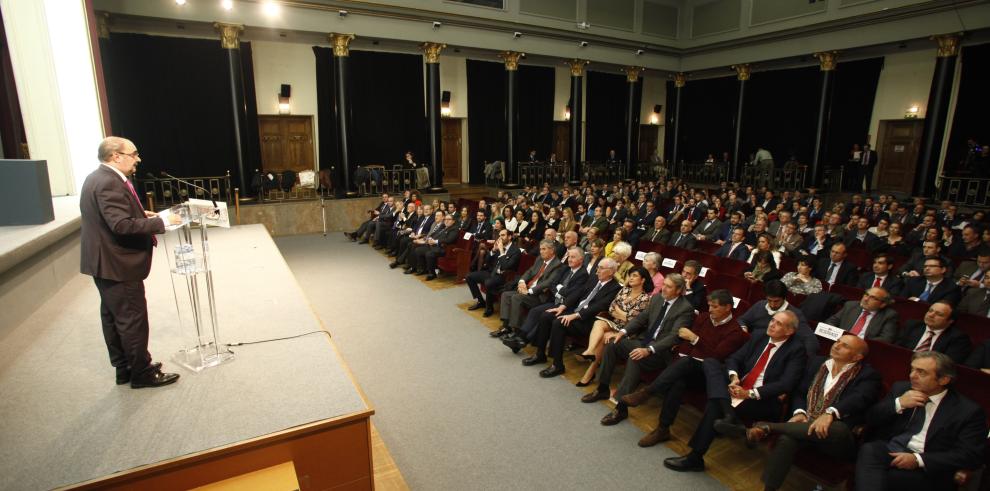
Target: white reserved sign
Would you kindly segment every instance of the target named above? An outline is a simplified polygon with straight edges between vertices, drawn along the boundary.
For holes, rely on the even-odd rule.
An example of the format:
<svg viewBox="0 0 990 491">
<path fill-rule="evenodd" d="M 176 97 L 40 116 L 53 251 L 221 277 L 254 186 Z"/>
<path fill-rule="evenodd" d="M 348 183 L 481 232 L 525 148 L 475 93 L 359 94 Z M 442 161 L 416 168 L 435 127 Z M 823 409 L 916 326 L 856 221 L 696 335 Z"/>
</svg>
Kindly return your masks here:
<svg viewBox="0 0 990 491">
<path fill-rule="evenodd" d="M 821 336 L 827 339 L 834 341 L 838 340 L 844 333 L 845 331 L 835 326 L 834 326 L 821 322 L 817 326 L 815 332 L 816 335 Z"/>
<path fill-rule="evenodd" d="M 635 255 L 635 259 L 642 261 L 645 257 L 646 256 L 646 252 L 644 251 L 637 251 Z"/>
<path fill-rule="evenodd" d="M 670 258 L 666 258 L 662 260 L 662 266 L 664 267 L 671 268 L 675 268 L 677 263 L 677 261 Z"/>
<path fill-rule="evenodd" d="M 737 308 L 741 299 L 737 297 L 733 297 L 733 308 Z"/>
<path fill-rule="evenodd" d="M 464 235 L 464 239 L 466 240 L 470 240 L 473 235 L 472 233 L 468 232 L 467 231 Z"/>
<path fill-rule="evenodd" d="M 709 268 L 705 267 L 702 267 L 700 272 L 699 275 L 701 277 L 706 277 L 707 271 L 708 273 Z"/>
</svg>

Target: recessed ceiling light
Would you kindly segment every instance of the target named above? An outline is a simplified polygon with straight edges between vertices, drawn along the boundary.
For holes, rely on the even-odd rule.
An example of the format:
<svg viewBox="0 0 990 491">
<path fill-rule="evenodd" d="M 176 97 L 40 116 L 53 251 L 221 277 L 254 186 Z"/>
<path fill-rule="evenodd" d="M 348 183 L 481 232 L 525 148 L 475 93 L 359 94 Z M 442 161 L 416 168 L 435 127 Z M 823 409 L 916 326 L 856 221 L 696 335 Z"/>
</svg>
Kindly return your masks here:
<svg viewBox="0 0 990 491">
<path fill-rule="evenodd" d="M 187 0 L 175 0 L 175 3 L 180 6 L 185 5 L 187 2 Z"/>
<path fill-rule="evenodd" d="M 270 0 L 263 3 L 263 10 L 265 14 L 272 16 L 278 14 L 280 10 L 280 6 L 275 2 Z"/>
<path fill-rule="evenodd" d="M 233 6 L 233 0 L 221 0 L 221 7 L 225 10 L 232 10 Z"/>
</svg>

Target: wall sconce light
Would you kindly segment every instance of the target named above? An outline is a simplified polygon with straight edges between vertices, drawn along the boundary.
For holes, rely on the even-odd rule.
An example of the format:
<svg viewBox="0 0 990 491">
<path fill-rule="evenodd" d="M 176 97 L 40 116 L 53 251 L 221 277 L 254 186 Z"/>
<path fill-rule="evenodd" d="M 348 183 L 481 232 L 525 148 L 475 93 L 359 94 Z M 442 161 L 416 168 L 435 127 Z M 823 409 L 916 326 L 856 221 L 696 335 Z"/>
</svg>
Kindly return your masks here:
<svg viewBox="0 0 990 491">
<path fill-rule="evenodd" d="M 905 119 L 915 119 L 918 117 L 919 111 L 919 107 L 916 105 L 914 105 L 908 108 L 907 109 L 905 115 Z"/>
<path fill-rule="evenodd" d="M 440 109 L 441 117 L 449 117 L 451 114 L 450 102 L 451 96 L 451 91 L 442 91 L 441 98 L 441 104 Z"/>
<path fill-rule="evenodd" d="M 653 112 L 650 116 L 650 124 L 655 125 L 659 125 L 660 116 L 663 106 L 661 105 L 654 105 Z"/>
<path fill-rule="evenodd" d="M 564 120 L 568 122 L 571 118 L 571 107 L 569 104 L 565 107 L 564 114 Z"/>
<path fill-rule="evenodd" d="M 280 88 L 280 92 L 278 96 L 278 113 L 284 115 L 291 114 L 290 103 L 291 85 L 287 84 L 282 84 Z"/>
</svg>

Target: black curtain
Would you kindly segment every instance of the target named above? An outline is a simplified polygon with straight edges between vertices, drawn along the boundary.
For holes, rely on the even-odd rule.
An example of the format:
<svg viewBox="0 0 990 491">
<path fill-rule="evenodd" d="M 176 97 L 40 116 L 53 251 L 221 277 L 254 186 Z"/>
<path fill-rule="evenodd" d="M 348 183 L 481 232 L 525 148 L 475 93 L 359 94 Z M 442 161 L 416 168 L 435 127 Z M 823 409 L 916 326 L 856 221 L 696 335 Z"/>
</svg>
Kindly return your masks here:
<svg viewBox="0 0 990 491">
<path fill-rule="evenodd" d="M 108 99 L 114 132 L 135 142 L 143 156 L 139 176 L 164 170 L 179 176 L 223 175 L 228 169 L 237 182 L 237 170 L 229 80 L 225 53 L 218 40 L 165 37 L 113 32 L 106 48 L 113 63 L 104 64 L 104 74 L 108 82 Z M 254 169 L 260 161 L 251 52 L 249 43 L 240 43 L 246 98 L 248 102 L 248 152 L 245 156 L 245 169 Z"/>
<path fill-rule="evenodd" d="M 782 165 L 793 154 L 801 163 L 810 163 L 813 157 L 821 88 L 821 73 L 818 66 L 753 73 L 747 84 L 744 105 L 740 151 L 744 160 L 760 146 L 771 152 L 777 165 Z M 694 110 L 684 105 L 687 111 Z M 683 109 L 680 116 L 686 116 Z"/>
<path fill-rule="evenodd" d="M 518 72 L 517 110 L 518 120 L 514 161 L 528 160 L 528 151 L 535 149 L 539 160 L 545 160 L 551 151 L 553 126 L 553 107 L 555 83 L 555 72 L 553 68 L 520 65 Z"/>
<path fill-rule="evenodd" d="M 688 162 L 702 162 L 712 153 L 716 159 L 720 159 L 722 152 L 733 152 L 735 136 L 735 121 L 737 114 L 739 87 L 739 82 L 735 76 L 709 79 L 691 80 L 682 89 L 681 102 L 683 106 L 680 114 L 681 124 L 679 131 L 678 159 Z M 675 90 L 672 83 L 668 87 L 668 95 Z M 747 112 L 749 107 L 748 95 L 745 101 Z M 668 133 L 673 136 L 672 128 L 668 127 Z M 668 107 L 672 103 L 668 96 Z M 668 110 L 668 114 L 673 115 L 672 111 Z"/>
<path fill-rule="evenodd" d="M 987 115 L 987 110 L 990 106 L 990 93 L 987 89 L 990 85 L 990 43 L 963 47 L 959 61 L 962 65 L 958 93 L 946 157 L 944 173 L 948 175 L 965 173 L 976 173 L 982 177 L 989 170 L 968 168 L 959 164 L 965 160 L 969 151 L 967 141 L 970 137 L 982 146 L 990 145 L 990 119 Z"/>
<path fill-rule="evenodd" d="M 348 93 L 350 98 L 351 122 L 349 133 L 350 159 L 352 166 L 371 164 L 383 164 L 389 167 L 404 161 L 404 154 L 408 149 L 413 152 L 417 162 L 429 164 L 427 122 L 425 114 L 424 65 L 422 55 L 350 50 Z"/>
<path fill-rule="evenodd" d="M 849 157 L 849 152 L 854 143 L 862 144 L 866 143 L 878 81 L 883 65 L 883 57 L 839 63 L 834 73 L 832 102 L 824 158 L 825 165 L 842 165 Z M 877 141 L 874 134 L 873 142 Z"/>
<path fill-rule="evenodd" d="M 614 149 L 618 159 L 624 159 L 626 144 L 626 125 L 625 116 L 627 104 L 628 90 L 626 76 L 592 71 L 588 71 L 586 78 L 587 83 L 586 96 L 586 140 L 585 161 L 604 161 L 608 156 L 609 150 Z"/>
<path fill-rule="evenodd" d="M 488 161 L 505 160 L 507 131 L 506 126 L 505 69 L 503 63 L 498 63 L 467 59 L 466 63 L 468 90 L 469 163 L 469 183 L 474 184 L 484 184 L 484 162 Z"/>
<path fill-rule="evenodd" d="M 676 87 L 674 81 L 666 81 L 666 100 L 663 112 L 665 117 L 664 126 L 664 162 L 673 163 L 674 132 L 677 101 L 676 96 Z M 678 149 L 679 154 L 682 151 Z"/>
<path fill-rule="evenodd" d="M 335 98 L 333 71 L 333 48 L 314 46 L 313 51 L 315 56 L 317 93 L 317 126 L 319 157 L 319 169 L 331 169 L 335 164 L 337 157 L 336 119 L 334 110 Z"/>
</svg>

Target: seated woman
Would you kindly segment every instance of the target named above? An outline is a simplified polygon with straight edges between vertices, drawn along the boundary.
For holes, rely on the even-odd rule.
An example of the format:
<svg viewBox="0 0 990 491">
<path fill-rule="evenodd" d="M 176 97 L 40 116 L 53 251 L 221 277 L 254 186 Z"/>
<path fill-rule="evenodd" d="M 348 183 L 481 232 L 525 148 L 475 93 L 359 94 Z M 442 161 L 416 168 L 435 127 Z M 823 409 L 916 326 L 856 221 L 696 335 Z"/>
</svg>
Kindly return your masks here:
<svg viewBox="0 0 990 491">
<path fill-rule="evenodd" d="M 560 224 L 560 220 L 558 212 L 556 208 L 550 208 L 545 217 L 546 228 L 552 228 L 556 230 Z"/>
<path fill-rule="evenodd" d="M 868 232 L 872 233 L 879 238 L 885 238 L 889 235 L 889 231 L 890 221 L 885 218 L 880 218 L 875 226 L 869 227 Z"/>
<path fill-rule="evenodd" d="M 523 234 L 526 230 L 529 224 L 525 219 L 524 213 L 522 209 L 515 211 L 514 217 L 510 220 L 506 222 L 506 228 L 516 234 Z"/>
<path fill-rule="evenodd" d="M 606 331 L 618 331 L 649 306 L 650 298 L 649 292 L 653 290 L 654 286 L 649 274 L 642 266 L 632 268 L 627 275 L 627 283 L 616 296 L 609 308 L 608 315 L 599 316 L 593 325 L 590 335 L 587 349 L 579 355 L 592 362 L 581 379 L 576 385 L 582 387 L 589 385 L 594 380 L 602 355 L 604 335 Z"/>
<path fill-rule="evenodd" d="M 625 285 L 627 275 L 634 265 L 628 259 L 632 254 L 632 246 L 626 242 L 620 242 L 613 247 L 611 258 L 615 260 L 619 265 L 619 266 L 614 276 L 617 282 L 623 285 Z"/>
<path fill-rule="evenodd" d="M 557 230 L 559 234 L 563 234 L 568 231 L 576 231 L 578 224 L 575 219 L 573 211 L 568 207 L 564 207 L 562 213 L 563 217 L 560 222 Z"/>
<path fill-rule="evenodd" d="M 519 233 L 520 238 L 527 244 L 539 241 L 543 239 L 544 233 L 546 226 L 539 211 L 534 211 L 531 216 L 528 228 Z"/>
<path fill-rule="evenodd" d="M 604 252 L 604 257 L 610 257 L 613 251 L 613 248 L 619 243 L 624 241 L 626 236 L 626 232 L 624 228 L 619 227 L 613 232 L 613 236 L 612 241 L 606 244 Z"/>
<path fill-rule="evenodd" d="M 805 256 L 797 259 L 797 271 L 785 274 L 781 280 L 787 287 L 790 292 L 795 294 L 808 295 L 814 293 L 818 293 L 822 291 L 822 282 L 812 274 L 817 259 L 810 256 Z"/>
<path fill-rule="evenodd" d="M 778 280 L 782 278 L 775 265 L 770 251 L 757 250 L 754 255 L 751 262 L 751 266 L 743 273 L 743 277 L 753 283 L 770 281 L 775 279 Z"/>
<path fill-rule="evenodd" d="M 910 249 L 903 234 L 903 225 L 899 222 L 895 221 L 889 225 L 887 232 L 887 236 L 878 242 L 877 253 L 884 253 L 902 256 L 906 256 L 910 255 Z"/>
<path fill-rule="evenodd" d="M 756 254 L 761 251 L 765 251 L 771 254 L 774 261 L 774 267 L 779 269 L 782 255 L 777 249 L 776 239 L 771 235 L 767 233 L 761 233 L 757 238 L 757 244 L 755 248 L 753 248 L 750 256 L 747 262 L 753 264 Z"/>
<path fill-rule="evenodd" d="M 660 292 L 663 285 L 664 275 L 658 270 L 662 262 L 662 258 L 660 254 L 656 252 L 648 252 L 642 260 L 642 265 L 648 272 L 655 288 L 649 293 L 652 296 Z"/>
<path fill-rule="evenodd" d="M 583 264 L 589 276 L 590 277 L 594 277 L 596 273 L 599 262 L 605 257 L 604 252 L 605 244 L 603 240 L 596 238 L 590 242 L 589 248 L 589 252 L 585 254 L 584 262 Z"/>
</svg>

